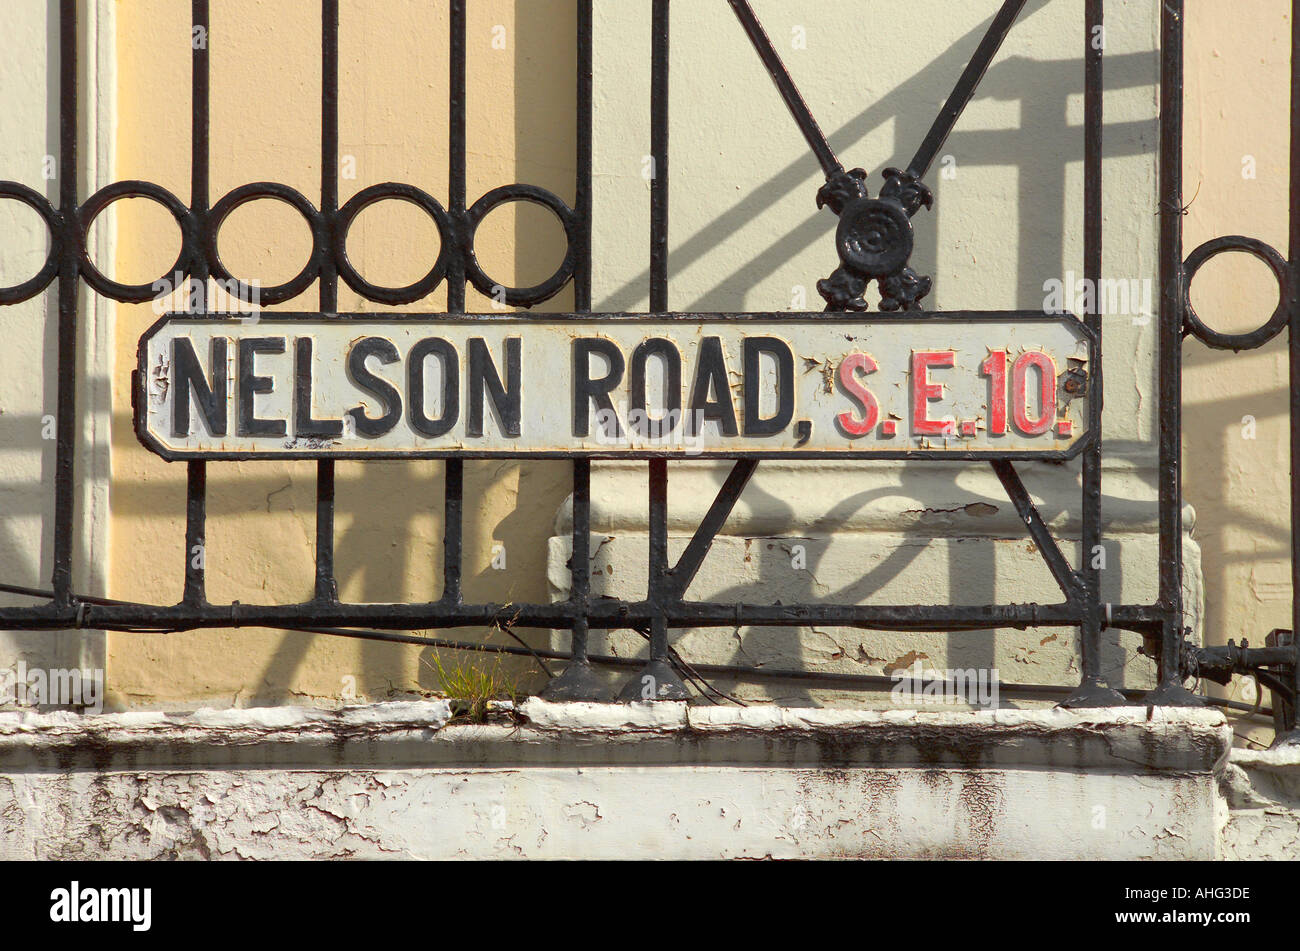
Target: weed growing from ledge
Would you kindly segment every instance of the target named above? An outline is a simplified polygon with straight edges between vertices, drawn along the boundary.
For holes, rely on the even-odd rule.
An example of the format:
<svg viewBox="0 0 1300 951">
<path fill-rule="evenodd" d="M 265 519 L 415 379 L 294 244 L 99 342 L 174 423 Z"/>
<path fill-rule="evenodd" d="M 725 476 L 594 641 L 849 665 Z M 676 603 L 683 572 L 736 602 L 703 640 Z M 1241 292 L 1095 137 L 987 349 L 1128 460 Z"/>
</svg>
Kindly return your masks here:
<svg viewBox="0 0 1300 951">
<path fill-rule="evenodd" d="M 457 659 L 455 666 L 445 665 L 438 651 L 433 650 L 431 668 L 437 673 L 442 691 L 450 701 L 454 718 L 480 723 L 488 722 L 488 702 L 504 700 L 515 701 L 522 695 L 517 680 L 502 669 L 501 655 L 497 654 L 490 664 L 467 662 L 463 659 Z"/>
</svg>

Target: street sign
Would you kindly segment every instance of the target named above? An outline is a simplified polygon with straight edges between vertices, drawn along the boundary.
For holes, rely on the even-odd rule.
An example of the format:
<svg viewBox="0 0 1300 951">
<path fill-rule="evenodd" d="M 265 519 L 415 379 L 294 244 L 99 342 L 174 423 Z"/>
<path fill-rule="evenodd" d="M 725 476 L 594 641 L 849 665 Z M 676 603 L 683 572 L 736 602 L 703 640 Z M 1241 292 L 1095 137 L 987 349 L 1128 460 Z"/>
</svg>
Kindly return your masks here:
<svg viewBox="0 0 1300 951">
<path fill-rule="evenodd" d="M 145 446 L 167 459 L 485 457 L 616 457 L 1067 458 L 1081 450 L 1096 427 L 1087 390 L 1094 343 L 1086 327 L 1076 317 L 1035 312 L 955 313 L 923 315 L 802 314 L 578 314 L 396 315 L 350 314 L 172 315 L 159 320 L 140 340 L 134 390 L 136 430 Z"/>
</svg>

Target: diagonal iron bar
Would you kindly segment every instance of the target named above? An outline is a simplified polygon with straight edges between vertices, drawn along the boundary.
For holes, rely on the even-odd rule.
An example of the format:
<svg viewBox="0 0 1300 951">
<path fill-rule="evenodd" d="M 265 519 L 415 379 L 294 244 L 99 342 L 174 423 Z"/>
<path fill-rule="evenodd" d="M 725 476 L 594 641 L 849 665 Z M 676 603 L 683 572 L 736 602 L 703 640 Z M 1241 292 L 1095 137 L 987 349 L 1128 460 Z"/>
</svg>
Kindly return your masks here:
<svg viewBox="0 0 1300 951">
<path fill-rule="evenodd" d="M 842 172 L 843 168 L 794 83 L 789 73 L 747 0 L 728 0 L 752 44 L 765 66 L 791 114 L 820 163 L 827 178 Z"/>
<path fill-rule="evenodd" d="M 975 90 L 1014 22 L 1025 5 L 1025 0 L 1005 0 L 1002 6 L 966 67 L 907 170 L 908 174 L 917 180 L 924 176 L 974 94 Z"/>
<path fill-rule="evenodd" d="M 713 502 L 671 573 L 671 590 L 676 599 L 681 599 L 698 571 L 714 540 L 732 511 L 737 500 L 757 468 L 758 460 L 744 459 L 736 462 L 717 494 Z"/>
<path fill-rule="evenodd" d="M 1011 462 L 1004 460 L 993 460 L 992 465 L 1004 488 L 1057 583 L 1066 597 L 1068 603 L 1075 603 L 1080 595 L 1080 581 L 1049 531 Z"/>
</svg>

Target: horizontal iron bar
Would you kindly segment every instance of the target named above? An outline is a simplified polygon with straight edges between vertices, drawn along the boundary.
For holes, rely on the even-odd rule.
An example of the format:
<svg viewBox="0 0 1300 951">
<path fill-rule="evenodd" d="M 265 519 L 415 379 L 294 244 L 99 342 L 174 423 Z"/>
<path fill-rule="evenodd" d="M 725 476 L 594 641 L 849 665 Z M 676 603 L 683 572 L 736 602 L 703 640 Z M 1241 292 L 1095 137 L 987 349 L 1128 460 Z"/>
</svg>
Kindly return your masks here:
<svg viewBox="0 0 1300 951">
<path fill-rule="evenodd" d="M 480 653 L 491 653 L 558 660 L 572 660 L 571 652 L 539 648 L 469 642 L 385 631 L 324 627 L 283 627 L 283 631 L 316 634 Z M 735 676 L 741 679 L 786 680 L 820 683 L 836 683 L 873 688 L 893 688 L 902 683 L 906 691 L 915 692 L 915 686 L 909 677 L 896 680 L 891 676 L 775 668 L 756 668 L 731 665 L 691 663 L 692 670 L 702 675 L 719 676 Z M 1067 685 L 1020 683 L 999 683 L 999 693 L 1014 697 L 1065 697 L 1073 688 Z M 606 655 L 588 655 L 587 659 L 591 664 L 624 668 L 640 668 L 645 663 L 643 658 Z M 1205 697 L 1207 704 L 1256 714 L 1255 705 L 1221 698 Z M 1127 699 L 1140 700 L 1147 690 L 1122 690 Z M 1257 714 L 1270 718 L 1273 712 L 1268 708 L 1261 708 Z"/>
<path fill-rule="evenodd" d="M 346 626 L 360 623 L 390 630 L 412 630 L 477 625 L 568 630 L 574 619 L 585 615 L 594 629 L 618 629 L 647 624 L 657 612 L 650 603 L 602 599 L 585 609 L 568 602 L 548 604 L 454 604 L 443 602 L 391 604 L 359 604 L 316 602 L 284 605 L 154 605 L 130 603 L 94 604 L 87 601 L 74 602 L 71 608 L 54 604 L 0 608 L 0 627 L 15 630 L 54 630 L 76 628 L 170 631 L 225 627 Z M 906 631 L 975 631 L 1002 627 L 1077 626 L 1083 622 L 1082 612 L 1074 606 L 1026 604 L 956 606 L 942 605 L 769 605 L 680 602 L 663 606 L 669 628 L 748 626 L 795 627 L 810 624 Z M 1111 605 L 1110 626 L 1143 630 L 1164 620 L 1167 612 L 1157 605 Z"/>
</svg>

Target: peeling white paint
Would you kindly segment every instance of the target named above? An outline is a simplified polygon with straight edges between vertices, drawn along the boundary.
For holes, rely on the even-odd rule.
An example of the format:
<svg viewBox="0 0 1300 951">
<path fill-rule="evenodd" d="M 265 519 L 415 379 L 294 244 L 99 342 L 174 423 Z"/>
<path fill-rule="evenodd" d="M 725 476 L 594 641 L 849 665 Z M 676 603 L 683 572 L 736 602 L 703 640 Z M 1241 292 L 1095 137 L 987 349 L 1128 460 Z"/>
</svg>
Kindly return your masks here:
<svg viewBox="0 0 1300 951">
<path fill-rule="evenodd" d="M 1222 812 L 1220 833 L 1221 857 L 1227 859 L 1273 859 L 1295 861 L 1300 855 L 1300 747 L 1291 746 L 1262 751 L 1234 749 L 1220 777 L 1220 789 L 1225 808 Z"/>
<path fill-rule="evenodd" d="M 682 728 L 687 725 L 687 704 L 683 702 L 651 702 L 620 704 L 598 703 L 551 703 L 532 696 L 521 705 L 520 712 L 535 726 L 545 728 L 589 730 L 606 730 L 665 729 Z"/>
</svg>

